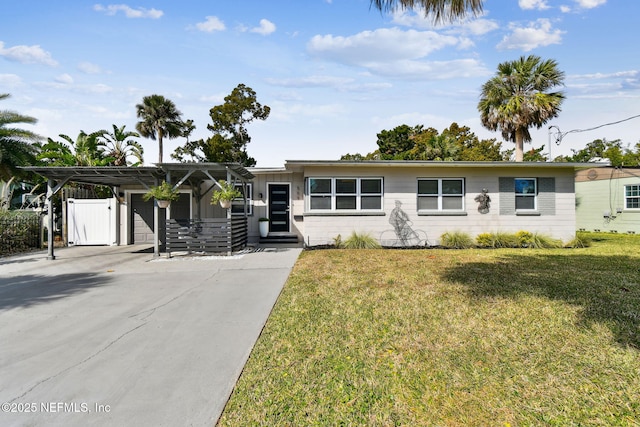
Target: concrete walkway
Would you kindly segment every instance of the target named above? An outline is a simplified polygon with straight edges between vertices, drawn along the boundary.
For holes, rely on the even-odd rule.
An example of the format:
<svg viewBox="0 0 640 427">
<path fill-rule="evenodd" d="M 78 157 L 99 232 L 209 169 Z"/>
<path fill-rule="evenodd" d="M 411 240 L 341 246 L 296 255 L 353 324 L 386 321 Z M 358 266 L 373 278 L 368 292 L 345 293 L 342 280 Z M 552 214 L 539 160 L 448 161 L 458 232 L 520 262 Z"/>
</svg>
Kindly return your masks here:
<svg viewBox="0 0 640 427">
<path fill-rule="evenodd" d="M 0 420 L 1 426 L 211 426 L 215 424 L 301 250 L 297 248 L 269 249 L 227 257 L 182 257 L 154 259 L 151 253 L 134 253 L 136 246 L 118 247 L 76 247 L 56 250 L 56 260 L 46 260 L 46 252 L 0 259 L 0 401 L 3 405 Z"/>
</svg>

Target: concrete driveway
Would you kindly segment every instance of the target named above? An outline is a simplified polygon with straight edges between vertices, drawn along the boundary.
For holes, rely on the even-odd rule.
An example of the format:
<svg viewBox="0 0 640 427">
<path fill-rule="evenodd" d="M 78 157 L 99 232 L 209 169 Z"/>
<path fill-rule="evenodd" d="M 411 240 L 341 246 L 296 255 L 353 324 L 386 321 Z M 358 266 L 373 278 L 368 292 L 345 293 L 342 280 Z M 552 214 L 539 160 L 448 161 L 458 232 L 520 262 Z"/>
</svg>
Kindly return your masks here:
<svg viewBox="0 0 640 427">
<path fill-rule="evenodd" d="M 288 276 L 301 250 L 297 248 L 268 249 L 229 257 L 184 257 L 154 259 L 151 253 L 133 253 L 137 246 L 119 247 L 75 247 L 56 250 L 56 260 L 46 260 L 46 252 L 0 260 L 0 426 L 213 426 L 217 420 Z"/>
</svg>

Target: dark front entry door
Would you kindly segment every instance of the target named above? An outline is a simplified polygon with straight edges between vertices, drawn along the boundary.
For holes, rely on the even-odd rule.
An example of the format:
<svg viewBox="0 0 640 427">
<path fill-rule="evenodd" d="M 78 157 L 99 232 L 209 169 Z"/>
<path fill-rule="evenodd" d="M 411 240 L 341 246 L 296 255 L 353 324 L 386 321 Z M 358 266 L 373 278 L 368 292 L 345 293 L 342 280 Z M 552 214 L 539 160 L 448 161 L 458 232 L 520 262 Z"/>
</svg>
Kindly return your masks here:
<svg viewBox="0 0 640 427">
<path fill-rule="evenodd" d="M 290 231 L 290 189 L 288 184 L 269 184 L 269 206 L 270 232 L 274 233 Z"/>
</svg>

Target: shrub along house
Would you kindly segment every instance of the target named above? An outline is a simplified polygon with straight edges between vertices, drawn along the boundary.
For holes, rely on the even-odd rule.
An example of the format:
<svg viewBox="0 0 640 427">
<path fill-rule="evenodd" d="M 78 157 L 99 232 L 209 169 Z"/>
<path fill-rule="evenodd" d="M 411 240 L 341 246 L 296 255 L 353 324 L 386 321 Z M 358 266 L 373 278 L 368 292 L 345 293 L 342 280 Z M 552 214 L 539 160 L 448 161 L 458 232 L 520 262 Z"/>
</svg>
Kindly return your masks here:
<svg viewBox="0 0 640 427">
<path fill-rule="evenodd" d="M 292 234 L 309 246 L 332 244 L 337 236 L 344 238 L 353 232 L 369 234 L 386 246 L 438 245 L 444 232 L 462 231 L 473 237 L 481 233 L 526 231 L 543 234 L 567 242 L 575 236 L 576 225 L 574 177 L 577 170 L 598 167 L 589 163 L 469 162 L 403 161 L 321 161 L 291 160 L 281 169 L 251 169 L 254 179 L 252 185 L 253 194 L 263 196 L 253 200 L 253 211 L 261 216 L 270 216 L 271 231 L 283 235 Z"/>
</svg>

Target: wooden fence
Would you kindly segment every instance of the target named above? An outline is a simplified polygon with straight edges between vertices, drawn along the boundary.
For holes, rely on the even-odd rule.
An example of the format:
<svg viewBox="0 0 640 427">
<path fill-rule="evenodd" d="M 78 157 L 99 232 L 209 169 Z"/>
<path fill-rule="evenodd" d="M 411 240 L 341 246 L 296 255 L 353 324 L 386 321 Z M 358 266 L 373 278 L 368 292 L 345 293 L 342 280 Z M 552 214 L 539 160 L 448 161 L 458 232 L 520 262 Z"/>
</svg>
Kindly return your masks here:
<svg viewBox="0 0 640 427">
<path fill-rule="evenodd" d="M 248 226 L 247 219 L 243 217 L 234 217 L 230 219 L 222 218 L 212 218 L 196 220 L 192 219 L 169 219 L 166 223 L 166 252 L 170 257 L 172 252 L 185 251 L 189 253 L 225 253 L 230 254 L 245 247 L 248 239 Z"/>
</svg>

